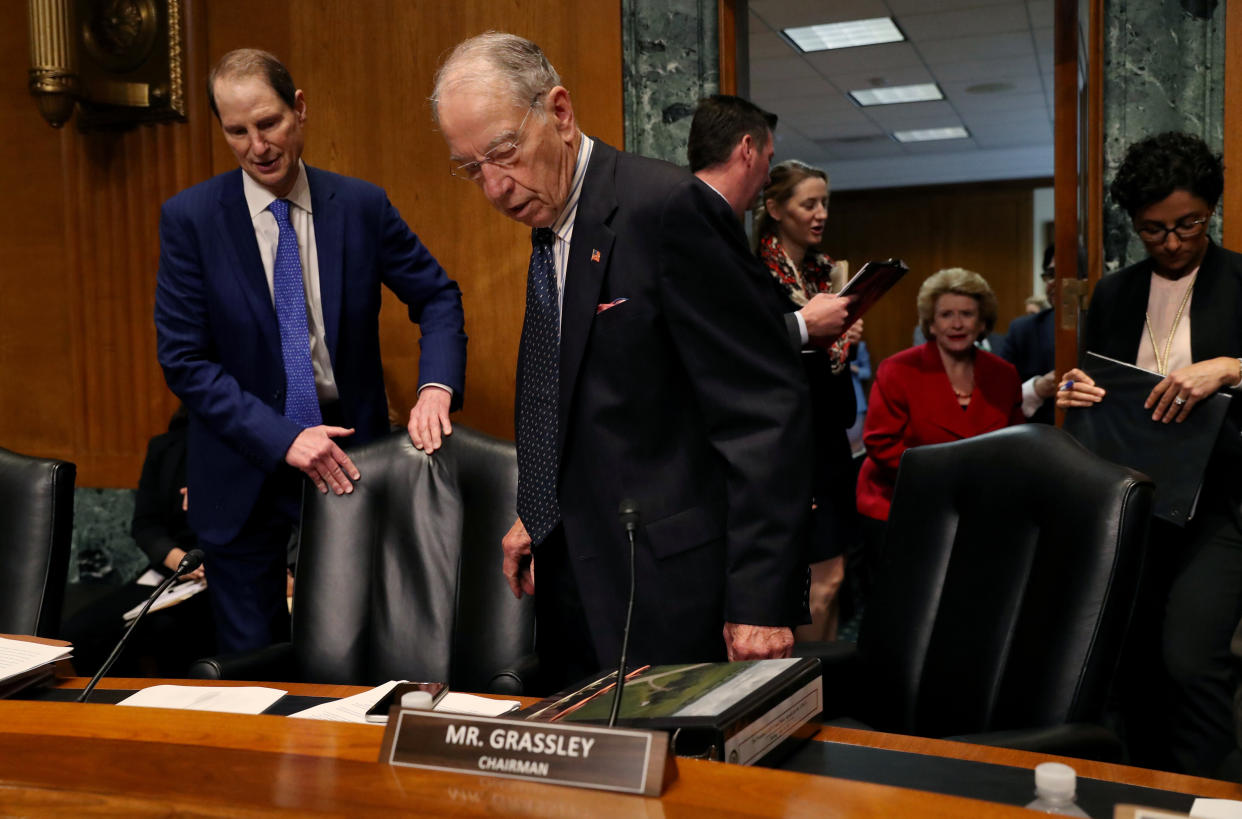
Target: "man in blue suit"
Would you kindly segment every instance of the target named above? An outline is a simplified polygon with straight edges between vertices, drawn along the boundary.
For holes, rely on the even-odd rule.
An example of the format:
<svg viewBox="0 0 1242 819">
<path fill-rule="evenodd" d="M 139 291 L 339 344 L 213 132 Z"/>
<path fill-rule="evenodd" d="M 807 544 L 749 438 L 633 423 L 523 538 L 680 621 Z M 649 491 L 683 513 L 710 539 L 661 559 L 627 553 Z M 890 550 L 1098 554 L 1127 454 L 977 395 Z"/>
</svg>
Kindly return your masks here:
<svg viewBox="0 0 1242 819">
<path fill-rule="evenodd" d="M 208 99 L 240 167 L 185 190 L 164 204 L 160 224 L 161 252 L 155 310 L 159 358 L 169 387 L 190 409 L 187 474 L 190 522 L 206 555 L 220 646 L 225 652 L 258 648 L 279 638 L 288 625 L 284 602 L 286 547 L 298 518 L 303 473 L 322 492 L 348 494 L 361 475 L 334 439 L 345 437 L 359 443 L 388 432 L 388 409 L 380 359 L 378 320 L 383 283 L 408 306 L 410 318 L 421 328 L 420 395 L 407 425 L 414 445 L 433 452 L 451 430 L 448 414 L 462 404 L 466 344 L 460 290 L 392 207 L 383 190 L 368 183 L 307 167 L 301 159 L 308 106 L 283 65 L 267 52 L 245 49 L 226 54 L 208 75 Z"/>
<path fill-rule="evenodd" d="M 1055 423 L 1055 398 L 1056 391 L 1054 329 L 1055 307 L 1048 307 L 1035 314 L 1020 317 L 1011 322 L 1006 335 L 997 348 L 997 354 L 1014 365 L 1022 382 L 1022 407 L 1024 415 L 1031 421 L 1050 424 Z M 1045 250 L 1043 277 L 1048 302 L 1055 304 L 1056 284 L 1054 261 L 1054 247 L 1051 243 Z"/>
</svg>

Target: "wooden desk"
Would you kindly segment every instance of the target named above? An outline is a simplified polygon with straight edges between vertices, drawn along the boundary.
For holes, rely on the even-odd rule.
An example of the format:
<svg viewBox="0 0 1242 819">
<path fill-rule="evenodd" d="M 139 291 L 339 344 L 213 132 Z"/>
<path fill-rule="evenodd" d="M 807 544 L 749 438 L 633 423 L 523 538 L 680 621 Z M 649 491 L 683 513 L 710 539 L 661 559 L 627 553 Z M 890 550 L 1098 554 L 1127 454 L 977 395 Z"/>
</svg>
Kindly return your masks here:
<svg viewBox="0 0 1242 819">
<path fill-rule="evenodd" d="M 397 768 L 376 763 L 382 732 L 381 727 L 284 718 L 125 708 L 109 705 L 9 700 L 0 702 L 0 813 L 153 816 L 175 811 L 203 817 L 296 814 L 365 815 L 396 810 L 414 816 L 699 816 L 703 815 L 945 817 L 1030 817 L 1020 809 L 992 803 L 838 779 L 680 759 L 680 777 L 659 800 L 493 778 Z M 843 729 L 823 729 L 821 739 L 1026 766 L 1049 758 L 1038 755 Z M 1126 768 L 1074 761 L 1082 774 L 1222 796 L 1242 796 L 1236 786 L 1186 778 Z M 341 696 L 362 690 L 346 686 L 279 685 L 296 695 Z M 139 688 L 162 680 L 108 680 L 107 688 Z M 65 683 L 81 687 L 83 679 Z"/>
</svg>

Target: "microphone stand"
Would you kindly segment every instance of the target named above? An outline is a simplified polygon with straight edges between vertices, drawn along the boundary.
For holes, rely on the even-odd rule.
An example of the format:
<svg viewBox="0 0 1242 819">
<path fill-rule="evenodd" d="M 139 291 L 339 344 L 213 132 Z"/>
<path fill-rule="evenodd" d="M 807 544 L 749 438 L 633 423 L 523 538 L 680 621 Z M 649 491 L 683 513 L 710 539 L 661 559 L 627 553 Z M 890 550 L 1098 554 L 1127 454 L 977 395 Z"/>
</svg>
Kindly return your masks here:
<svg viewBox="0 0 1242 819">
<path fill-rule="evenodd" d="M 173 573 L 160 584 L 148 598 L 143 608 L 127 629 L 111 653 L 77 699 L 76 702 L 86 702 L 101 679 L 116 661 L 137 625 L 145 616 L 153 603 L 167 588 L 181 576 L 198 568 L 202 563 L 204 556 L 202 550 L 194 549 L 186 553 Z"/>
<path fill-rule="evenodd" d="M 619 516 L 626 530 L 629 546 L 629 576 L 630 582 L 627 609 L 613 700 L 608 725 L 609 729 L 614 726 L 619 713 L 625 680 L 625 667 L 635 594 L 635 533 L 639 517 L 639 512 L 636 502 L 627 498 L 620 503 Z"/>
</svg>

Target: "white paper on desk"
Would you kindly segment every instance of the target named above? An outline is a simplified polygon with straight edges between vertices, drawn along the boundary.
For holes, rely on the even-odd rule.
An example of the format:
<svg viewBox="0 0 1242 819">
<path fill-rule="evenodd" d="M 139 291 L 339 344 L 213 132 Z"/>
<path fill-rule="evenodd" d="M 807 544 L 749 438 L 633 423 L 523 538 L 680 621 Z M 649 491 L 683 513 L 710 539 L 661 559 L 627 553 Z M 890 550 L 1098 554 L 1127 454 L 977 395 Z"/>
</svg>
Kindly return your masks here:
<svg viewBox="0 0 1242 819">
<path fill-rule="evenodd" d="M 24 673 L 33 669 L 71 656 L 71 647 L 57 646 L 7 638 L 0 638 L 0 680 L 7 679 Z"/>
<path fill-rule="evenodd" d="M 292 717 L 360 723 L 367 723 L 366 712 L 395 686 L 403 681 L 395 679 L 368 691 L 338 700 L 321 704 L 291 715 Z M 497 716 L 515 709 L 520 705 L 516 700 L 500 700 L 449 691 L 433 709 L 438 712 L 459 713 L 486 716 Z"/>
<path fill-rule="evenodd" d="M 163 593 L 152 603 L 150 611 L 154 612 L 168 607 L 194 596 L 207 588 L 206 580 L 198 580 L 187 582 L 175 583 Z M 137 618 L 145 604 L 145 600 L 124 613 L 123 620 L 129 622 Z"/>
<path fill-rule="evenodd" d="M 1190 809 L 1190 816 L 1196 819 L 1242 819 L 1242 801 L 1222 799 L 1197 798 Z"/>
<path fill-rule="evenodd" d="M 369 709 L 401 681 L 394 680 L 362 693 L 320 704 L 290 715 L 290 717 L 360 723 L 366 723 L 365 713 Z"/>
<path fill-rule="evenodd" d="M 157 685 L 137 691 L 117 705 L 248 714 L 260 714 L 286 694 L 283 690 L 261 687 L 184 686 L 178 685 Z"/>
</svg>

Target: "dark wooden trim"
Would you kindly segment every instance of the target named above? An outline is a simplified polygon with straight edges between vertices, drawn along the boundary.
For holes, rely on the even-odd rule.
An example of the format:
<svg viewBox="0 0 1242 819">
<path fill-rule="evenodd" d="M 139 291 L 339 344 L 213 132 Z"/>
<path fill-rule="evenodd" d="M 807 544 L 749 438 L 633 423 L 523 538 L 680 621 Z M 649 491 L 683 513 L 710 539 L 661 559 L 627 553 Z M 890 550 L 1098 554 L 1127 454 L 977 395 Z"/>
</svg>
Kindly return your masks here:
<svg viewBox="0 0 1242 819">
<path fill-rule="evenodd" d="M 718 0 L 719 89 L 722 94 L 738 94 L 738 77 L 736 7 L 735 0 Z"/>
<path fill-rule="evenodd" d="M 1242 247 L 1242 3 L 1228 3 L 1225 10 L 1226 20 L 1224 122 L 1224 147 L 1225 185 L 1223 197 L 1223 243 L 1226 247 L 1235 248 Z"/>
<path fill-rule="evenodd" d="M 1056 308 L 1056 371 L 1062 373 L 1076 365 L 1076 315 L 1067 315 L 1066 304 L 1067 284 L 1077 284 L 1078 209 L 1079 193 L 1078 166 L 1078 13 L 1076 0 L 1055 0 L 1054 57 L 1055 64 L 1054 83 L 1054 152 L 1055 267 L 1059 284 Z"/>
</svg>

